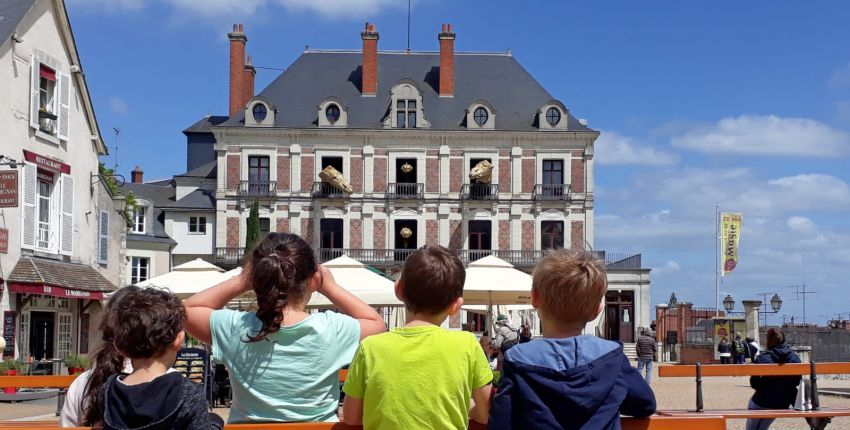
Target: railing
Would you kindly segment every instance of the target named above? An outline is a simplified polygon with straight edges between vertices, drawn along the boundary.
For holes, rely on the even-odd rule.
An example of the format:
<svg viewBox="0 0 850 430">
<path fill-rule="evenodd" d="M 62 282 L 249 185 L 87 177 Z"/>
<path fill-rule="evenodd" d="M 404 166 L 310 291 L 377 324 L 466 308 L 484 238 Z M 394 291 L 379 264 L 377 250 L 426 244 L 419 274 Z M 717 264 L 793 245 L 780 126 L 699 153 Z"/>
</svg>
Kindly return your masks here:
<svg viewBox="0 0 850 430">
<path fill-rule="evenodd" d="M 386 197 L 388 200 L 405 199 L 424 199 L 424 183 L 390 183 L 387 188 Z"/>
<path fill-rule="evenodd" d="M 552 201 L 570 201 L 570 185 L 560 184 L 535 184 L 533 191 L 533 200 Z"/>
<path fill-rule="evenodd" d="M 243 197 L 273 197 L 276 193 L 276 182 L 268 181 L 240 181 L 239 195 Z"/>
<path fill-rule="evenodd" d="M 312 188 L 311 195 L 313 198 L 326 199 L 343 199 L 347 197 L 347 194 L 342 190 L 331 184 L 326 183 L 322 182 L 315 182 Z"/>
<path fill-rule="evenodd" d="M 498 200 L 499 188 L 498 184 L 463 184 L 460 195 L 460 200 Z"/>
<path fill-rule="evenodd" d="M 215 260 L 217 264 L 224 266 L 238 266 L 241 262 L 244 255 L 244 248 L 216 248 L 215 256 Z"/>
</svg>

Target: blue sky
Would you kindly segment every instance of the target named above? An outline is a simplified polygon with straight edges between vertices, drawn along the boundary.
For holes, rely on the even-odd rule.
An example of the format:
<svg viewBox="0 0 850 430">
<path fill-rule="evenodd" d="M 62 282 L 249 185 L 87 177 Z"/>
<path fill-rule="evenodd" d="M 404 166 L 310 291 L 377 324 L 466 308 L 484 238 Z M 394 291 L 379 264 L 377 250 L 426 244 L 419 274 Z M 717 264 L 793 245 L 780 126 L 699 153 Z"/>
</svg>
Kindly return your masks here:
<svg viewBox="0 0 850 430">
<path fill-rule="evenodd" d="M 714 208 L 744 212 L 740 266 L 725 282 L 721 290 L 739 300 L 755 298 L 757 292 L 779 293 L 786 301 L 779 315 L 802 317 L 802 304 L 788 285 L 808 285 L 808 320 L 823 321 L 830 315 L 850 313 L 850 301 L 845 299 L 850 258 L 850 54 L 839 46 L 850 37 L 850 5 L 845 2 L 761 1 L 738 2 L 626 1 L 546 2 L 417 0 L 413 2 L 412 49 L 436 51 L 440 23 L 452 23 L 457 34 L 456 50 L 501 51 L 508 49 L 541 83 L 577 116 L 603 132 L 596 149 L 597 212 L 596 241 L 597 249 L 643 252 L 645 265 L 652 267 L 653 302 L 665 301 L 671 292 L 700 306 L 714 306 Z M 378 25 L 381 50 L 406 48 L 406 2 L 402 0 L 67 0 L 102 132 L 113 147 L 112 127 L 120 127 L 119 170 L 128 176 L 133 166 L 142 165 L 148 179 L 167 177 L 185 170 L 185 140 L 180 131 L 206 114 L 224 114 L 227 109 L 228 44 L 225 35 L 233 22 L 244 22 L 249 39 L 248 50 L 258 67 L 285 68 L 308 46 L 316 48 L 360 48 L 359 32 L 366 20 Z M 261 69 L 256 79 L 258 92 L 280 72 Z"/>
</svg>

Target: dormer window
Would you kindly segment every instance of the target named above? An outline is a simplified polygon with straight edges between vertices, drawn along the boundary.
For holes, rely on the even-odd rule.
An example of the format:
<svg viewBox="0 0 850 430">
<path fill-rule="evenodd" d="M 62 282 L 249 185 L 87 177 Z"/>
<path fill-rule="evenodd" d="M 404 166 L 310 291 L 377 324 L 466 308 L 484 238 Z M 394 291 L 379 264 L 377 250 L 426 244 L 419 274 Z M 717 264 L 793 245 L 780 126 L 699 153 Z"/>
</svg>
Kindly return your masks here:
<svg viewBox="0 0 850 430">
<path fill-rule="evenodd" d="M 262 123 L 266 119 L 268 111 L 266 106 L 262 103 L 258 103 L 254 105 L 252 112 L 254 120 L 258 123 Z"/>
<path fill-rule="evenodd" d="M 331 104 L 326 108 L 325 113 L 326 118 L 331 125 L 335 124 L 339 120 L 340 116 L 340 111 L 339 107 L 335 104 Z"/>
<path fill-rule="evenodd" d="M 465 116 L 464 123 L 467 128 L 473 130 L 478 129 L 495 130 L 496 112 L 492 105 L 486 100 L 481 99 L 472 103 L 465 111 Z"/>
<path fill-rule="evenodd" d="M 417 124 L 417 104 L 416 100 L 409 99 L 407 100 L 398 100 L 396 113 L 397 119 L 397 128 L 416 128 Z"/>
<path fill-rule="evenodd" d="M 554 107 L 550 107 L 547 111 L 546 116 L 546 120 L 550 126 L 554 127 L 557 126 L 561 119 L 561 114 L 558 109 Z"/>
<path fill-rule="evenodd" d="M 474 112 L 474 121 L 479 127 L 483 127 L 487 123 L 489 116 L 489 114 L 486 109 L 482 107 L 477 107 Z"/>
</svg>

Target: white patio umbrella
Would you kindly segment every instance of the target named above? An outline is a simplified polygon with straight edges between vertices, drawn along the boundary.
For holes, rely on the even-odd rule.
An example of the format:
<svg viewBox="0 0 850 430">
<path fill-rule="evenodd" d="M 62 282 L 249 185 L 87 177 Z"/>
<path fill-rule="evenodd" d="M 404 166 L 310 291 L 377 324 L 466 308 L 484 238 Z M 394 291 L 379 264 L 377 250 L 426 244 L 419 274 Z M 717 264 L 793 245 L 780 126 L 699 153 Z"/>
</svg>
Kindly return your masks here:
<svg viewBox="0 0 850 430">
<path fill-rule="evenodd" d="M 402 302 L 395 297 L 394 282 L 370 270 L 362 263 L 344 255 L 322 264 L 329 269 L 338 284 L 369 305 L 389 307 L 396 306 L 403 306 Z M 321 294 L 313 294 L 307 306 L 316 307 L 328 307 L 332 306 L 331 302 Z"/>
<path fill-rule="evenodd" d="M 492 305 L 511 305 L 530 304 L 531 298 L 531 287 L 532 279 L 531 275 L 515 269 L 513 265 L 494 256 L 487 256 L 474 262 L 470 263 L 466 271 L 466 279 L 464 287 L 464 303 L 470 305 L 487 305 L 488 326 L 492 330 Z"/>
<path fill-rule="evenodd" d="M 229 275 L 221 268 L 205 261 L 201 259 L 197 259 L 174 267 L 171 272 L 155 277 L 136 284 L 141 287 L 148 287 L 163 288 L 168 290 L 179 297 L 186 298 L 192 295 L 215 285 L 235 275 Z"/>
</svg>

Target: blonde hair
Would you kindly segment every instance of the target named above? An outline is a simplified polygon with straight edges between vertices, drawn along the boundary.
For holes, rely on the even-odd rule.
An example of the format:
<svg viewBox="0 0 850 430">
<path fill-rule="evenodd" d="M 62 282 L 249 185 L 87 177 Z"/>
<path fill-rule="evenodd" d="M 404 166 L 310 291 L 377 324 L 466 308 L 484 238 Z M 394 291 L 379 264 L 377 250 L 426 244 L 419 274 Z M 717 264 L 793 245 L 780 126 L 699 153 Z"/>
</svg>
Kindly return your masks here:
<svg viewBox="0 0 850 430">
<path fill-rule="evenodd" d="M 583 324 L 595 318 L 600 304 L 607 290 L 607 281 L 604 263 L 586 251 L 557 250 L 546 253 L 534 270 L 532 288 L 539 298 L 541 310 L 550 317 L 563 324 Z"/>
</svg>

